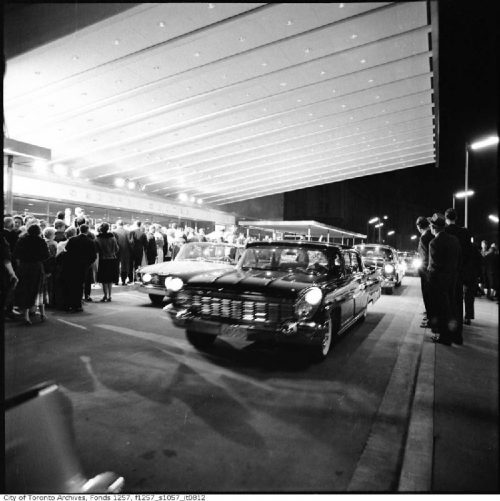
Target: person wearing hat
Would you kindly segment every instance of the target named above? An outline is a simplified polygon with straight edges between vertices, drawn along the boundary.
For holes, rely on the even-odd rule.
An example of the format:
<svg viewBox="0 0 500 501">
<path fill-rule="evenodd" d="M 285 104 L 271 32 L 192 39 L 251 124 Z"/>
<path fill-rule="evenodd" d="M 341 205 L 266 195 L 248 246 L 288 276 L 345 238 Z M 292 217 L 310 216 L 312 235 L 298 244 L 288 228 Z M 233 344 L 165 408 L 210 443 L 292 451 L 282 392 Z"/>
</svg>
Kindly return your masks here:
<svg viewBox="0 0 500 501">
<path fill-rule="evenodd" d="M 431 338 L 435 342 L 447 345 L 454 343 L 461 344 L 461 340 L 456 335 L 458 323 L 455 310 L 455 285 L 457 278 L 460 255 L 460 245 L 456 237 L 444 231 L 446 224 L 444 214 L 436 213 L 428 219 L 433 237 L 429 244 L 429 262 L 428 267 L 431 304 L 431 312 L 430 325 L 435 335 Z"/>
<path fill-rule="evenodd" d="M 422 322 L 421 327 L 425 328 L 430 327 L 429 320 L 431 313 L 430 311 L 431 307 L 428 271 L 427 271 L 429 260 L 429 243 L 435 236 L 431 233 L 429 221 L 425 217 L 421 216 L 417 218 L 416 225 L 417 229 L 421 235 L 418 245 L 418 250 L 419 256 L 422 262 L 418 270 L 421 282 L 421 288 L 425 311 L 425 315 Z"/>
<path fill-rule="evenodd" d="M 445 231 L 458 239 L 461 250 L 461 257 L 459 264 L 458 278 L 456 283 L 455 296 L 455 301 L 458 321 L 457 338 L 462 338 L 463 324 L 470 325 L 470 320 L 474 318 L 474 297 L 476 288 L 477 276 L 479 272 L 477 268 L 477 261 L 474 257 L 474 249 L 472 245 L 470 232 L 467 229 L 456 224 L 457 216 L 455 209 L 450 208 L 445 211 L 445 218 L 446 224 Z M 464 300 L 465 302 L 465 319 L 464 316 Z"/>
</svg>

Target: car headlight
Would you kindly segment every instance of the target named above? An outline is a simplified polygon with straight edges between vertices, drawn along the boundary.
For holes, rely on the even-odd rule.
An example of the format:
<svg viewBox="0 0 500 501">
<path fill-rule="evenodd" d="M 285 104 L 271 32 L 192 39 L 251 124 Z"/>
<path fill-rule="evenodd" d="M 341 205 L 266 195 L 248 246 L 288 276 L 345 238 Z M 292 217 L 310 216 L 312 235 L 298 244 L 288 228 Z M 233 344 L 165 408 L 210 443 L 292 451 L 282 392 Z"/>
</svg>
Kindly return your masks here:
<svg viewBox="0 0 500 501">
<path fill-rule="evenodd" d="M 412 263 L 414 268 L 420 268 L 422 265 L 422 259 L 418 258 L 415 258 Z"/>
<path fill-rule="evenodd" d="M 149 283 L 152 279 L 152 275 L 149 273 L 144 273 L 142 276 L 142 281 L 145 283 Z"/>
<path fill-rule="evenodd" d="M 384 271 L 389 274 L 394 272 L 394 266 L 389 264 L 387 264 L 386 266 L 385 264 Z"/>
<path fill-rule="evenodd" d="M 167 277 L 165 280 L 165 285 L 166 289 L 175 292 L 179 291 L 183 286 L 184 285 L 183 280 L 177 277 Z"/>
<path fill-rule="evenodd" d="M 305 293 L 301 295 L 295 305 L 295 315 L 300 319 L 304 319 L 311 318 L 316 312 L 318 308 L 321 303 L 323 296 L 322 290 L 317 287 L 313 287 L 308 289 Z"/>
</svg>

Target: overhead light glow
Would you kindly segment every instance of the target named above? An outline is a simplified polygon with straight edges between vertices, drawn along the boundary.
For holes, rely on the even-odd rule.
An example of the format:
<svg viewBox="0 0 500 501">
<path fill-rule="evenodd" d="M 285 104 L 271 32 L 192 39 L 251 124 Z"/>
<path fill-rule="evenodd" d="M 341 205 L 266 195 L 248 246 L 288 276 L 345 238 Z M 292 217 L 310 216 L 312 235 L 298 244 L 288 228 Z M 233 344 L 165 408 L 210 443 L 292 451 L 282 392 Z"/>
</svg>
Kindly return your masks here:
<svg viewBox="0 0 500 501">
<path fill-rule="evenodd" d="M 471 144 L 470 147 L 472 150 L 476 150 L 484 148 L 498 144 L 499 140 L 499 136 L 491 136 L 489 137 Z"/>
<path fill-rule="evenodd" d="M 413 235 L 409 238 L 412 240 L 413 240 L 417 239 L 417 235 Z"/>
<path fill-rule="evenodd" d="M 473 190 L 469 190 L 465 191 L 457 192 L 454 196 L 459 199 L 463 198 L 466 198 L 470 196 L 474 195 L 475 192 Z"/>
<path fill-rule="evenodd" d="M 499 221 L 499 220 L 498 216 L 490 214 L 489 216 L 488 216 L 490 220 L 496 223 L 500 222 Z"/>
<path fill-rule="evenodd" d="M 182 193 L 178 195 L 179 200 L 184 202 L 188 200 L 188 198 L 187 194 L 183 193 Z"/>
<path fill-rule="evenodd" d="M 204 201 L 200 198 L 198 198 L 197 201 L 197 203 L 201 205 L 203 202 Z"/>
<path fill-rule="evenodd" d="M 53 170 L 56 175 L 63 177 L 67 176 L 68 172 L 68 168 L 65 165 L 61 164 L 56 164 L 53 166 Z"/>
<path fill-rule="evenodd" d="M 135 181 L 129 181 L 127 185 L 128 189 L 132 190 L 135 189 L 136 185 Z"/>
<path fill-rule="evenodd" d="M 387 235 L 390 236 L 394 234 L 395 232 L 396 231 L 392 230 L 388 232 Z"/>
<path fill-rule="evenodd" d="M 38 172 L 41 173 L 46 172 L 48 166 L 46 161 L 40 159 L 36 159 L 33 163 L 33 169 Z"/>
<path fill-rule="evenodd" d="M 371 224 L 372 224 L 378 221 L 379 219 L 379 217 L 375 217 L 373 218 L 368 221 L 370 225 Z"/>
<path fill-rule="evenodd" d="M 125 180 L 122 178 L 116 178 L 114 181 L 114 185 L 119 188 L 121 188 L 125 186 Z"/>
</svg>

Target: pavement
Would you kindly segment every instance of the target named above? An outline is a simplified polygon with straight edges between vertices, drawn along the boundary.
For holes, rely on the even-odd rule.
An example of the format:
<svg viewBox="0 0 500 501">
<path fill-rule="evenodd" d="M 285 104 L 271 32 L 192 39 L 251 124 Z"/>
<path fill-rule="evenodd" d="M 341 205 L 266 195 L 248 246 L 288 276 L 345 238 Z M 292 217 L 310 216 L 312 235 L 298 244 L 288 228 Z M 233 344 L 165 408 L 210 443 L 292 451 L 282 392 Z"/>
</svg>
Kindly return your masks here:
<svg viewBox="0 0 500 501">
<path fill-rule="evenodd" d="M 408 286 L 395 291 L 399 305 L 404 304 L 405 314 L 398 315 L 377 328 L 393 331 L 390 339 L 398 339 L 398 354 L 390 370 L 390 377 L 366 441 L 346 490 L 352 493 L 380 492 L 419 493 L 464 493 L 494 494 L 499 492 L 498 375 L 498 302 L 478 297 L 475 302 L 476 317 L 470 326 L 464 326 L 464 344 L 448 346 L 432 343 L 430 330 L 421 328 L 423 305 L 417 290 L 417 280 L 407 277 Z M 373 306 L 373 312 L 384 311 L 383 300 Z M 123 293 L 133 287 L 115 287 L 114 292 Z M 93 300 L 100 299 L 100 290 L 92 291 Z M 377 351 L 384 350 L 381 343 Z"/>
<path fill-rule="evenodd" d="M 448 346 L 432 343 L 429 330 L 425 328 L 418 374 L 416 379 L 403 461 L 397 491 L 403 492 L 462 493 L 499 493 L 499 483 L 498 382 L 499 367 L 498 358 L 498 302 L 478 297 L 475 302 L 475 317 L 470 326 L 464 325 L 464 344 Z"/>
</svg>

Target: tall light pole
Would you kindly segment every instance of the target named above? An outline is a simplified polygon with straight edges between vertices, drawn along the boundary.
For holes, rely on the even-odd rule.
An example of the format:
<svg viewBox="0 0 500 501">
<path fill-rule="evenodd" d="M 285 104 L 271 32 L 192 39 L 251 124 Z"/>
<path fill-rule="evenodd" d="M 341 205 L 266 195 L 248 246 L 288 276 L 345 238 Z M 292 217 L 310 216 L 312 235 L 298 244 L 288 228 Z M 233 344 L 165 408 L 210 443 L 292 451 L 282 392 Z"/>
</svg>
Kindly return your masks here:
<svg viewBox="0 0 500 501">
<path fill-rule="evenodd" d="M 373 227 L 378 228 L 379 232 L 378 244 L 379 243 L 381 243 L 381 228 L 384 224 L 385 223 L 381 222 Z"/>
<path fill-rule="evenodd" d="M 368 244 L 369 236 L 369 225 L 372 224 L 373 224 L 380 220 L 380 218 L 378 217 L 374 217 L 369 220 L 367 224 L 367 242 Z"/>
<path fill-rule="evenodd" d="M 481 140 L 477 141 L 471 144 L 466 142 L 465 147 L 465 152 L 466 156 L 465 163 L 465 182 L 464 191 L 467 192 L 468 190 L 468 182 L 469 160 L 469 149 L 474 151 L 498 144 L 499 140 L 498 136 L 491 136 Z M 465 198 L 464 225 L 467 229 L 468 219 L 468 200 L 466 196 Z"/>
</svg>

